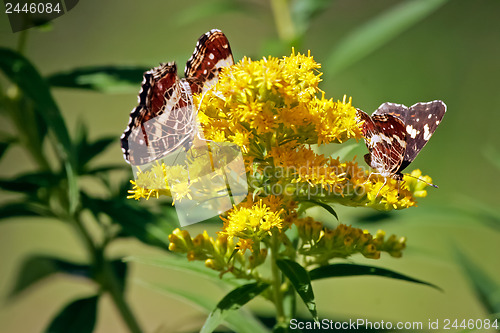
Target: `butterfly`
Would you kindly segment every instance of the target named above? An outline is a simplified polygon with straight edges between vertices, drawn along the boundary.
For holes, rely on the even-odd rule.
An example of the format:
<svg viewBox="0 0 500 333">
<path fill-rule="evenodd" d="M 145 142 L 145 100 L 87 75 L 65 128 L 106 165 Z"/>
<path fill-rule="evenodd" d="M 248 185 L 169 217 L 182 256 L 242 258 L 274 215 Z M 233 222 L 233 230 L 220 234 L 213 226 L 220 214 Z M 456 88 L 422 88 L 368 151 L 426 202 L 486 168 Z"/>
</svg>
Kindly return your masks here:
<svg viewBox="0 0 500 333">
<path fill-rule="evenodd" d="M 213 29 L 200 37 L 196 45 L 194 52 L 186 64 L 185 71 L 185 78 L 180 79 L 177 74 L 177 67 L 175 62 L 164 63 L 144 73 L 141 89 L 138 96 L 138 106 L 131 111 L 128 124 L 120 139 L 124 160 L 133 165 L 142 165 L 164 157 L 181 147 L 190 148 L 197 131 L 196 112 L 193 102 L 192 94 L 205 92 L 216 83 L 222 68 L 233 65 L 234 61 L 228 39 L 220 30 Z"/>
<path fill-rule="evenodd" d="M 402 172 L 416 157 L 432 136 L 443 117 L 447 108 L 444 102 L 436 100 L 425 103 L 417 103 L 409 107 L 401 104 L 389 103 L 384 103 L 370 116 L 361 110 L 357 109 L 357 116 L 360 123 L 362 122 L 362 131 L 369 153 L 364 156 L 366 163 L 386 179 L 389 177 L 398 180 L 402 180 L 403 176 Z"/>
</svg>

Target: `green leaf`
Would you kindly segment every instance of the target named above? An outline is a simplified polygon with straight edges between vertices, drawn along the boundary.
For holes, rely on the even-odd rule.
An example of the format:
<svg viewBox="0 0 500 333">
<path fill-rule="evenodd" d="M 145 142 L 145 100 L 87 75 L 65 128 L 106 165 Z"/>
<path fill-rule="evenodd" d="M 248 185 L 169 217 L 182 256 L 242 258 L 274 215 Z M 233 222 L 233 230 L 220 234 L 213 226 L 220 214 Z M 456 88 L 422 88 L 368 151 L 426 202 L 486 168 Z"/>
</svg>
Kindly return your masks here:
<svg viewBox="0 0 500 333">
<path fill-rule="evenodd" d="M 401 280 L 429 286 L 438 290 L 443 291 L 440 287 L 428 282 L 410 277 L 387 269 L 364 265 L 350 264 L 330 264 L 332 265 L 322 266 L 312 270 L 309 273 L 311 280 L 315 280 L 324 278 L 337 277 L 354 276 L 365 275 L 378 276 Z"/>
<path fill-rule="evenodd" d="M 31 99 L 36 106 L 35 109 L 55 136 L 54 145 L 59 156 L 64 165 L 68 180 L 68 194 L 71 212 L 74 212 L 78 204 L 78 185 L 74 171 L 76 164 L 73 152 L 73 148 L 69 134 L 63 118 L 57 105 L 53 98 L 47 83 L 40 75 L 33 65 L 24 57 L 20 54 L 9 49 L 0 47 L 0 67 L 8 78 L 19 87 L 24 94 Z"/>
<path fill-rule="evenodd" d="M 207 298 L 197 293 L 192 293 L 183 290 L 177 287 L 165 285 L 160 286 L 142 281 L 138 281 L 140 285 L 144 286 L 151 289 L 174 296 L 184 301 L 186 301 L 192 304 L 198 308 L 208 312 L 215 308 L 216 304 L 211 298 Z M 247 312 L 243 311 L 237 311 L 224 319 L 228 327 L 232 330 L 239 333 L 249 333 L 268 332 L 268 330 L 257 320 Z"/>
<path fill-rule="evenodd" d="M 236 310 L 257 296 L 270 286 L 269 284 L 260 282 L 255 282 L 238 287 L 229 293 L 217 304 L 216 308 L 212 311 L 201 329 L 200 333 L 211 333 L 220 325 L 227 316 L 230 310 Z"/>
<path fill-rule="evenodd" d="M 53 74 L 47 77 L 49 84 L 54 87 L 73 88 L 92 90 L 103 92 L 124 92 L 137 91 L 142 79 L 144 72 L 151 68 L 144 66 L 95 66 L 91 67 L 79 68 L 69 71 Z"/>
<path fill-rule="evenodd" d="M 87 127 L 82 124 L 78 126 L 77 133 L 75 141 L 74 146 L 78 168 L 79 175 L 86 174 L 88 167 L 89 162 L 100 154 L 113 143 L 117 141 L 117 137 L 106 137 L 100 138 L 92 142 L 88 142 L 88 134 Z"/>
<path fill-rule="evenodd" d="M 7 48 L 0 47 L 0 67 L 11 81 L 20 87 L 23 93 L 33 101 L 39 110 L 42 117 L 49 126 L 56 136 L 61 148 L 66 157 L 70 157 L 72 152 L 70 137 L 63 119 L 58 107 L 53 98 L 48 85 L 35 68 L 27 59 L 20 54 Z"/>
<path fill-rule="evenodd" d="M 130 261 L 139 263 L 149 265 L 191 273 L 199 276 L 202 278 L 207 279 L 217 284 L 223 283 L 232 287 L 240 285 L 235 278 L 227 274 L 221 278 L 220 273 L 208 268 L 201 262 L 194 261 L 190 262 L 183 257 L 171 255 L 166 255 L 158 258 L 150 257 L 139 257 L 133 256 L 122 259 L 127 262 Z"/>
<path fill-rule="evenodd" d="M 95 326 L 97 314 L 97 305 L 99 297 L 97 296 L 91 296 L 93 297 L 79 299 L 68 304 L 53 320 L 49 326 L 45 331 L 47 333 L 65 333 L 69 332 L 74 333 L 89 333 L 93 332 Z"/>
<path fill-rule="evenodd" d="M 477 296 L 489 313 L 500 313 L 500 284 L 487 274 L 484 270 L 479 267 L 472 261 L 456 246 L 455 251 L 458 260 L 469 279 L 472 286 Z"/>
<path fill-rule="evenodd" d="M 48 256 L 32 256 L 25 259 L 17 275 L 16 284 L 10 293 L 9 297 L 14 297 L 32 285 L 42 280 L 51 275 L 58 273 L 63 273 L 79 277 L 92 278 L 92 271 L 90 265 L 78 264 L 64 260 Z"/>
<path fill-rule="evenodd" d="M 303 202 L 313 204 L 311 205 L 319 206 L 325 209 L 326 210 L 338 220 L 338 216 L 334 209 L 329 205 L 325 203 L 319 202 L 321 201 L 311 200 L 301 200 L 301 204 Z"/>
<path fill-rule="evenodd" d="M 61 176 L 47 171 L 42 171 L 38 172 L 34 172 L 22 175 L 12 179 L 0 179 L 0 188 L 4 190 L 23 193 L 28 194 L 35 192 L 42 188 L 49 188 L 58 186 L 61 180 Z"/>
<path fill-rule="evenodd" d="M 1 159 L 11 144 L 11 142 L 0 142 L 0 159 Z"/>
<path fill-rule="evenodd" d="M 55 216 L 53 212 L 45 206 L 30 202 L 23 202 L 13 202 L 5 204 L 0 206 L 0 220 L 16 217 L 38 216 L 53 217 Z"/>
<path fill-rule="evenodd" d="M 93 198 L 83 193 L 81 194 L 82 202 L 82 206 L 90 210 L 96 217 L 103 213 L 109 216 L 113 221 L 121 226 L 127 235 L 135 237 L 145 243 L 151 245 L 160 247 L 164 249 L 168 249 L 168 236 L 178 225 L 175 214 L 175 209 L 172 207 L 166 208 L 164 207 L 162 211 L 165 215 L 157 215 L 133 203 L 128 203 L 125 198 L 121 199 L 103 199 Z"/>
<path fill-rule="evenodd" d="M 310 278 L 308 273 L 301 265 L 294 261 L 286 259 L 279 259 L 275 262 L 279 268 L 283 273 L 290 281 L 312 315 L 314 320 L 318 323 L 318 317 L 316 307 L 315 300 Z"/>
<path fill-rule="evenodd" d="M 329 76 L 337 73 L 367 56 L 406 30 L 431 14 L 447 2 L 449 0 L 410 0 L 401 2 L 379 16 L 359 26 L 343 40 L 339 42 L 325 63 L 325 67 Z"/>
<path fill-rule="evenodd" d="M 86 151 L 81 153 L 80 157 L 82 158 L 81 162 L 83 166 L 86 164 L 92 159 L 103 152 L 103 151 L 109 147 L 112 143 L 117 142 L 117 138 L 115 137 L 104 137 L 106 138 L 101 138 L 95 141 L 88 144 L 87 147 Z"/>
</svg>

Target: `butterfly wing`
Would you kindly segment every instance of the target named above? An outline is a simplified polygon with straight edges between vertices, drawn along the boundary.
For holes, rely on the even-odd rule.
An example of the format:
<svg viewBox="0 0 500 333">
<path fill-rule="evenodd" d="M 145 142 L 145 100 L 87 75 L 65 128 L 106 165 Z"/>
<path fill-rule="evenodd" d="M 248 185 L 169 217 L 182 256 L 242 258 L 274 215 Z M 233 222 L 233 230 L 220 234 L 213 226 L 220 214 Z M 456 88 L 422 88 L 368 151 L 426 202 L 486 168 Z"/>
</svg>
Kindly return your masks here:
<svg viewBox="0 0 500 333">
<path fill-rule="evenodd" d="M 398 170 L 405 156 L 406 144 L 405 138 L 406 134 L 403 122 L 398 118 L 389 114 L 375 114 L 371 116 L 358 109 L 357 114 L 360 121 L 364 121 L 362 127 L 362 132 L 368 149 L 370 154 L 365 159 L 370 166 L 378 171 L 382 176 L 386 177 L 394 175 Z"/>
<path fill-rule="evenodd" d="M 234 62 L 230 46 L 227 37 L 219 30 L 214 29 L 202 35 L 199 39 L 197 43 L 193 54 L 186 64 L 185 71 L 185 76 L 189 83 L 193 93 L 198 93 L 207 91 L 213 85 L 217 82 L 220 72 L 223 67 L 232 66 Z"/>
<path fill-rule="evenodd" d="M 407 145 L 405 155 L 398 172 L 403 171 L 415 158 L 429 140 L 432 135 L 441 121 L 446 111 L 446 106 L 440 99 L 425 103 L 417 103 L 409 108 L 401 104 L 389 103 L 384 103 L 376 110 L 374 114 L 382 115 L 387 114 L 398 118 L 404 122 L 406 134 L 406 141 Z"/>
<path fill-rule="evenodd" d="M 407 167 L 416 157 L 432 136 L 443 117 L 447 108 L 444 102 L 438 100 L 427 102 L 428 103 L 417 103 L 410 107 L 405 123 L 407 147 L 404 160 L 399 171 L 401 171 Z"/>
<path fill-rule="evenodd" d="M 379 115 L 388 114 L 398 118 L 399 119 L 404 123 L 406 123 L 406 116 L 408 115 L 408 111 L 409 111 L 408 107 L 402 104 L 399 104 L 387 102 L 382 104 L 381 104 L 377 110 L 372 114 L 372 116 L 377 114 Z"/>
<path fill-rule="evenodd" d="M 189 144 L 194 135 L 195 129 L 192 96 L 188 82 L 178 79 L 175 63 L 166 63 L 145 73 L 141 91 L 139 95 L 139 104 L 131 113 L 129 123 L 121 138 L 122 150 L 126 161 L 134 165 L 142 165 L 163 157 L 183 145 Z"/>
</svg>

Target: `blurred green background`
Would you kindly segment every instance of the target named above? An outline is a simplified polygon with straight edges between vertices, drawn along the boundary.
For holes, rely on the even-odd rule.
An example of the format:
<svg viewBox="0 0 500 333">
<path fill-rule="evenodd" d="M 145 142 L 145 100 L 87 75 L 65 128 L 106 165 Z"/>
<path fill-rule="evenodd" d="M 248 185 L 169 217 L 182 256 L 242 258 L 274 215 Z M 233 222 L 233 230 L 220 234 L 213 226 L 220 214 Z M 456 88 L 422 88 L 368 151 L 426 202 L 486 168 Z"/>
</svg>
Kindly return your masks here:
<svg viewBox="0 0 500 333">
<path fill-rule="evenodd" d="M 500 167 L 500 0 L 445 0 L 421 20 L 396 34 L 364 57 L 336 70 L 338 49 L 367 24 L 382 17 L 407 1 L 383 0 L 336 0 L 315 2 L 328 4 L 307 26 L 297 51 L 310 53 L 322 64 L 323 80 L 321 87 L 329 98 L 341 99 L 344 94 L 353 97 L 353 105 L 370 113 L 385 101 L 407 104 L 440 99 L 448 105 L 448 111 L 435 135 L 408 170 L 419 168 L 439 185 L 439 189 L 429 189 L 428 197 L 419 200 L 419 207 L 382 215 L 368 209 L 336 207 L 341 222 L 374 231 L 380 228 L 408 238 L 408 247 L 402 259 L 387 258 L 371 261 L 356 257 L 354 261 L 385 267 L 439 285 L 443 292 L 419 285 L 373 277 L 344 278 L 316 281 L 314 285 L 321 318 L 367 318 L 371 320 L 416 321 L 487 318 L 489 312 L 500 311 L 500 211 L 499 207 Z M 173 59 L 183 68 L 201 34 L 213 28 L 220 28 L 229 39 L 236 61 L 247 55 L 254 60 L 266 55 L 282 56 L 290 54 L 291 48 L 280 40 L 270 2 L 262 0 L 244 1 L 105 1 L 83 0 L 71 11 L 54 21 L 50 32 L 35 28 L 29 31 L 25 54 L 44 75 L 86 66 L 109 65 L 139 65 L 149 68 Z M 90 293 L 93 287 L 83 281 L 56 277 L 45 281 L 14 299 L 7 301 L 6 296 L 14 284 L 21 259 L 32 253 L 63 254 L 71 258 L 83 259 L 85 255 L 82 245 L 68 226 L 49 219 L 3 219 L 0 228 L 0 320 L 2 332 L 38 332 L 45 328 L 55 313 L 71 299 Z M 134 279 L 165 283 L 219 299 L 225 293 L 195 275 L 132 263 L 127 297 L 145 331 L 186 332 L 197 331 L 207 315 L 195 307 L 168 295 L 163 295 L 134 283 Z M 128 121 L 128 115 L 137 102 L 138 85 L 132 89 L 109 93 L 57 88 L 52 91 L 71 131 L 80 120 L 88 125 L 91 137 L 113 135 L 118 139 L 102 158 L 103 162 L 123 163 L 118 140 Z M 96 332 L 120 332 L 126 330 L 111 301 L 100 302 Z M 31 168 L 31 161 L 21 149 L 10 149 L 0 163 L 1 177 L 8 177 Z M 114 245 L 110 251 L 117 255 L 163 255 L 159 251 L 131 239 Z M 2 13 L 0 23 L 1 46 L 16 48 L 20 33 L 12 34 L 6 15 Z M 246 307 L 270 317 L 271 305 L 254 300 Z M 364 142 L 353 153 L 361 157 L 365 152 Z M 203 229 L 203 225 L 188 227 L 192 234 Z M 0 129 L 8 131 L 10 124 L 2 119 Z M 1 191 L 0 200 L 9 196 Z M 372 39 L 356 41 L 369 44 Z M 322 220 L 332 222 L 327 215 Z"/>
</svg>

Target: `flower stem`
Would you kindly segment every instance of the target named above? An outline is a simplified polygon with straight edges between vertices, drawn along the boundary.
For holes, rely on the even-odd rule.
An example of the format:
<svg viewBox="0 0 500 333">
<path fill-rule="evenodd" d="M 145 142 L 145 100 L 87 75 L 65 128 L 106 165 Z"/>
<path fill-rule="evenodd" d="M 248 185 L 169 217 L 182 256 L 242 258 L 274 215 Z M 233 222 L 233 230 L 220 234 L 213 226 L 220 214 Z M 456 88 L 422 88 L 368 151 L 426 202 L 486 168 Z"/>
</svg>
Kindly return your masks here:
<svg viewBox="0 0 500 333">
<path fill-rule="evenodd" d="M 115 273 L 112 269 L 109 261 L 105 261 L 103 265 L 103 272 L 104 281 L 106 281 L 106 289 L 110 294 L 113 300 L 123 319 L 132 333 L 141 333 L 142 331 L 130 308 L 124 298 L 123 292 L 120 287 L 120 283 L 117 278 Z"/>
<path fill-rule="evenodd" d="M 288 0 L 271 0 L 271 6 L 278 34 L 281 40 L 290 43 L 295 39 L 296 35 L 295 28 L 292 19 Z"/>
<path fill-rule="evenodd" d="M 96 246 L 90 235 L 82 223 L 78 218 L 73 218 L 72 221 L 77 229 L 93 259 L 93 265 L 97 268 L 98 272 L 96 274 L 98 277 L 95 282 L 99 283 L 102 289 L 110 294 L 118 310 L 131 333 L 141 333 L 142 331 L 130 308 L 124 298 L 120 282 L 110 263 L 104 255 L 104 249 Z"/>
<path fill-rule="evenodd" d="M 271 261 L 272 277 L 273 285 L 272 285 L 274 297 L 274 302 L 276 310 L 276 318 L 277 322 L 276 327 L 285 327 L 285 317 L 283 305 L 283 296 L 281 292 L 281 282 L 282 276 L 276 262 L 277 260 L 280 243 L 279 242 L 278 234 L 274 232 L 272 235 L 271 244 Z"/>
</svg>

